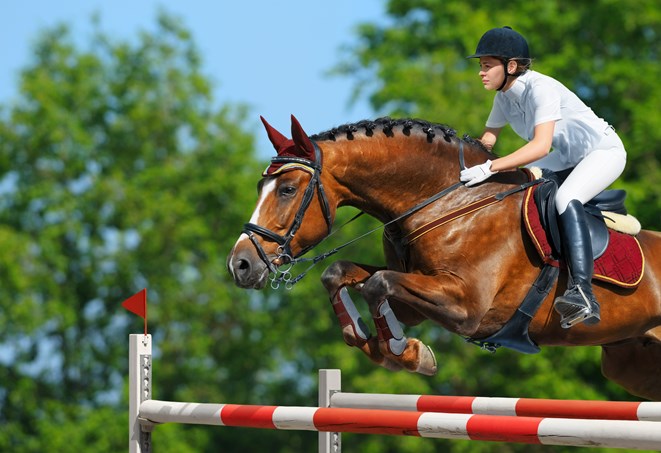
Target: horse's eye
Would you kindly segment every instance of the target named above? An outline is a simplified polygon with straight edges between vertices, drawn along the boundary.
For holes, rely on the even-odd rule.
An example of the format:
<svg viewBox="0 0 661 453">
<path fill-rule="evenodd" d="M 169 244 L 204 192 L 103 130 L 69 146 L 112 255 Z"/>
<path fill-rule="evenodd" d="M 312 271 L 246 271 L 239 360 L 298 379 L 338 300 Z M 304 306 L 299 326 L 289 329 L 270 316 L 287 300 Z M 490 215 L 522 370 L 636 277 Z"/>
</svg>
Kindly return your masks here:
<svg viewBox="0 0 661 453">
<path fill-rule="evenodd" d="M 296 194 L 297 188 L 294 186 L 288 185 L 284 185 L 279 187 L 278 191 L 280 196 L 285 197 L 292 197 Z"/>
</svg>

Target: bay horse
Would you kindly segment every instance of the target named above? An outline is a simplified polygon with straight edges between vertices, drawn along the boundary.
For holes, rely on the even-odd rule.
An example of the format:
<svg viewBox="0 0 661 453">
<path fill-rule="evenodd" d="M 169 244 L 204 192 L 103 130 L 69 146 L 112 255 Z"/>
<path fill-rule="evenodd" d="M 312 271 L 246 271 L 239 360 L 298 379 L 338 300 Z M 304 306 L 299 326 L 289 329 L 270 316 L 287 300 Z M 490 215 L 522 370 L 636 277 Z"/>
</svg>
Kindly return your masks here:
<svg viewBox="0 0 661 453">
<path fill-rule="evenodd" d="M 523 191 L 518 189 L 531 180 L 523 170 L 499 173 L 478 186 L 467 187 L 458 182 L 461 168 L 482 163 L 494 156 L 477 141 L 465 136 L 460 138 L 451 127 L 420 120 L 383 118 L 349 124 L 309 137 L 292 114 L 291 139 L 274 129 L 262 118 L 267 134 L 277 153 L 262 176 L 256 208 L 227 258 L 227 267 L 238 287 L 262 289 L 271 274 L 281 271 L 329 235 L 337 208 L 351 205 L 385 224 L 383 239 L 386 266 L 335 261 L 321 275 L 342 329 L 344 342 L 361 350 L 374 362 L 391 370 L 403 369 L 428 375 L 436 374 L 437 362 L 431 349 L 416 338 L 406 338 L 402 325 L 414 326 L 428 319 L 456 334 L 473 339 L 487 338 L 499 331 L 513 315 L 529 291 L 543 264 L 522 224 Z M 552 306 L 554 298 L 563 293 L 567 282 L 566 272 L 561 270 L 529 323 L 528 334 L 534 345 L 565 346 L 598 345 L 602 347 L 602 374 L 634 395 L 651 400 L 661 400 L 661 233 L 642 229 L 636 236 L 645 257 L 643 277 L 635 288 L 623 288 L 595 280 L 594 292 L 602 307 L 602 321 L 596 325 L 563 329 Z M 365 300 L 376 327 L 376 336 L 371 334 L 345 288 L 352 288 Z M 473 209 L 473 205 L 496 194 L 505 194 L 497 203 Z M 426 233 L 412 238 L 412 233 L 426 229 Z"/>
</svg>

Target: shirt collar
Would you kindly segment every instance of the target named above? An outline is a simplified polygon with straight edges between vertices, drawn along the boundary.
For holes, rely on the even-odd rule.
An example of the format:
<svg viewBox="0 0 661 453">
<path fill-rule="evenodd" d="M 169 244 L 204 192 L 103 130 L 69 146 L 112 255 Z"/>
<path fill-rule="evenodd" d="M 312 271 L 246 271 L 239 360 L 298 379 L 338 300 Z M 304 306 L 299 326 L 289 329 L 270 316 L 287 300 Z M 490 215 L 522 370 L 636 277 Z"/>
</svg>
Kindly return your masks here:
<svg viewBox="0 0 661 453">
<path fill-rule="evenodd" d="M 527 86 L 527 80 L 531 71 L 529 70 L 522 74 L 521 76 L 517 77 L 513 85 L 505 92 L 501 93 L 507 98 L 514 101 L 519 100 L 522 98 Z"/>
</svg>

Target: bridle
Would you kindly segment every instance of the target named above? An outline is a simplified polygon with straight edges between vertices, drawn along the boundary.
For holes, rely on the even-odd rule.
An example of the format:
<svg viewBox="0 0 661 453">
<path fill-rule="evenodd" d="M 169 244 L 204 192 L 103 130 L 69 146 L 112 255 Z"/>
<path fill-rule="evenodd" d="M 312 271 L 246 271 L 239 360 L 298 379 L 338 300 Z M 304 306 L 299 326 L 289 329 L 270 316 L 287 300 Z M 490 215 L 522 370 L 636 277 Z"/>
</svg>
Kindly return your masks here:
<svg viewBox="0 0 661 453">
<path fill-rule="evenodd" d="M 378 230 L 386 227 L 416 212 L 462 186 L 463 182 L 456 182 L 406 211 L 397 217 L 331 250 L 309 259 L 299 258 L 318 244 L 314 244 L 303 249 L 294 256 L 291 250 L 291 243 L 302 222 L 304 215 L 312 200 L 316 189 L 322 208 L 328 230 L 327 238 L 332 232 L 332 219 L 328 201 L 321 181 L 322 161 L 321 151 L 316 142 L 312 142 L 314 147 L 315 155 L 315 161 L 291 156 L 277 156 L 272 158 L 270 162 L 286 164 L 292 163 L 311 171 L 312 175 L 293 221 L 287 233 L 283 236 L 271 230 L 253 223 L 245 223 L 242 232 L 247 235 L 255 247 L 261 259 L 273 275 L 271 282 L 271 287 L 276 290 L 284 280 L 288 289 L 305 276 L 310 269 L 319 262 L 336 253 L 343 248 L 364 237 Z M 279 245 L 276 251 L 276 257 L 270 261 L 267 254 L 257 239 L 256 234 L 273 241 Z M 532 185 L 539 183 L 540 178 L 523 184 L 507 191 L 494 195 L 488 198 L 499 201 L 514 193 L 521 191 Z M 304 261 L 311 261 L 312 265 L 298 276 L 292 279 L 290 271 L 294 264 Z M 464 141 L 459 140 L 459 158 L 460 170 L 465 169 L 464 148 Z M 352 221 L 364 213 L 360 212 L 349 221 Z"/>
<path fill-rule="evenodd" d="M 316 189 L 322 208 L 329 234 L 332 228 L 332 219 L 328 201 L 321 179 L 322 165 L 322 157 L 320 149 L 315 141 L 313 143 L 315 154 L 315 161 L 292 156 L 276 156 L 271 159 L 271 163 L 282 164 L 295 164 L 305 167 L 310 170 L 312 175 L 303 195 L 300 206 L 288 231 L 284 236 L 266 228 L 253 223 L 244 224 L 242 232 L 246 234 L 254 245 L 260 257 L 266 264 L 270 272 L 277 273 L 279 269 L 272 263 L 275 261 L 285 265 L 289 264 L 288 270 L 295 263 L 296 259 L 310 250 L 314 245 L 302 249 L 295 257 L 291 249 L 291 243 L 302 222 L 304 216 L 312 200 Z M 275 259 L 269 260 L 265 251 L 254 235 L 256 234 L 276 242 L 278 246 Z"/>
</svg>

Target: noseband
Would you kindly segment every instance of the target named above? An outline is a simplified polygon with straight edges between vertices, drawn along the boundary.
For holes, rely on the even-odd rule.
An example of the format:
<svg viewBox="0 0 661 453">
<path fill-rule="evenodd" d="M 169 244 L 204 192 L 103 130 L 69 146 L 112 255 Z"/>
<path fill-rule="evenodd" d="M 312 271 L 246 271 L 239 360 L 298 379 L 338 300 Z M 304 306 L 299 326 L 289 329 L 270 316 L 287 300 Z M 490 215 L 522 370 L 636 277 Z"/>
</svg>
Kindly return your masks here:
<svg viewBox="0 0 661 453">
<path fill-rule="evenodd" d="M 245 223 L 242 232 L 246 234 L 254 245 L 260 257 L 266 264 L 270 272 L 276 274 L 277 270 L 273 263 L 277 261 L 281 264 L 293 264 L 296 258 L 308 252 L 314 245 L 304 248 L 294 256 L 291 249 L 291 243 L 302 222 L 304 215 L 312 200 L 316 189 L 322 208 L 329 234 L 332 227 L 332 220 L 328 201 L 321 181 L 322 163 L 321 151 L 316 142 L 312 142 L 314 146 L 315 161 L 291 156 L 277 156 L 272 158 L 270 162 L 283 164 L 292 163 L 302 165 L 312 170 L 312 175 L 303 195 L 300 206 L 288 231 L 284 236 L 266 228 L 253 223 Z M 273 260 L 269 260 L 265 251 L 255 236 L 255 234 L 275 242 L 279 245 L 276 251 L 277 255 Z"/>
</svg>

